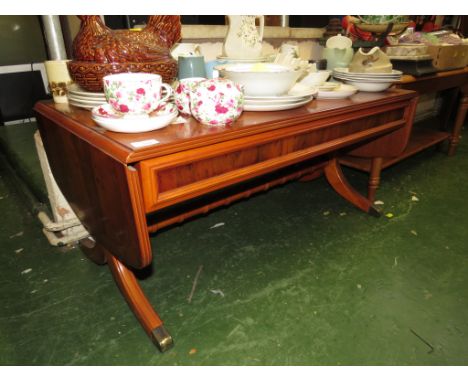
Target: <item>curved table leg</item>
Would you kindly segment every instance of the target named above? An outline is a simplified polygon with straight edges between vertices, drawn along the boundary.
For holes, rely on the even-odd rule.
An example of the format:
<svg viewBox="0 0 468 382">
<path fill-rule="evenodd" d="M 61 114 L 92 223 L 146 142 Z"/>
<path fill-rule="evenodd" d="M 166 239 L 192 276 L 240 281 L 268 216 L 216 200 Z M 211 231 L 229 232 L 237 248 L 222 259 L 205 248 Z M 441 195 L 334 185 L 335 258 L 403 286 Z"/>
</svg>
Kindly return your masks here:
<svg viewBox="0 0 468 382">
<path fill-rule="evenodd" d="M 325 176 L 330 184 L 337 193 L 354 205 L 365 212 L 377 217 L 380 216 L 380 212 L 372 206 L 372 202 L 367 199 L 356 191 L 347 181 L 343 173 L 336 157 L 330 159 L 325 168 Z"/>
<path fill-rule="evenodd" d="M 104 249 L 109 267 L 110 268 L 115 280 L 119 287 L 129 306 L 139 321 L 145 331 L 151 339 L 158 347 L 163 352 L 172 347 L 173 343 L 173 339 L 164 327 L 160 318 L 151 305 L 141 288 L 133 272 L 129 269 L 108 251 Z"/>
</svg>

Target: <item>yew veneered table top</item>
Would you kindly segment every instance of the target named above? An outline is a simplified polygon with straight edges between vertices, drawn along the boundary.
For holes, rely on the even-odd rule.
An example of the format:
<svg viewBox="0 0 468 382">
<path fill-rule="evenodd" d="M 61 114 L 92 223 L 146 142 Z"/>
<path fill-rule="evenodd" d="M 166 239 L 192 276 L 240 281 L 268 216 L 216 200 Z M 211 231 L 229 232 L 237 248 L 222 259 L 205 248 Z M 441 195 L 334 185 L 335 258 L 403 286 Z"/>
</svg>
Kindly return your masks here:
<svg viewBox="0 0 468 382">
<path fill-rule="evenodd" d="M 100 127 L 92 120 L 90 111 L 63 104 L 55 104 L 51 102 L 41 102 L 36 105 L 36 110 L 46 112 L 49 118 L 56 121 L 81 138 L 98 147 L 112 157 L 123 163 L 132 163 L 145 159 L 165 155 L 179 151 L 212 144 L 259 133 L 278 128 L 310 122 L 321 118 L 334 117 L 364 108 L 368 109 L 381 104 L 388 103 L 390 98 L 395 102 L 402 101 L 412 97 L 413 93 L 409 91 L 400 89 L 391 89 L 385 92 L 375 93 L 358 92 L 350 98 L 338 100 L 319 100 L 315 99 L 308 104 L 298 108 L 289 110 L 269 112 L 244 112 L 241 116 L 233 125 L 221 127 L 212 127 L 200 124 L 192 118 L 188 119 L 186 123 L 170 125 L 162 129 L 144 133 L 127 134 L 110 132 Z M 141 147 L 134 147 L 131 143 L 154 140 L 159 143 Z"/>
</svg>

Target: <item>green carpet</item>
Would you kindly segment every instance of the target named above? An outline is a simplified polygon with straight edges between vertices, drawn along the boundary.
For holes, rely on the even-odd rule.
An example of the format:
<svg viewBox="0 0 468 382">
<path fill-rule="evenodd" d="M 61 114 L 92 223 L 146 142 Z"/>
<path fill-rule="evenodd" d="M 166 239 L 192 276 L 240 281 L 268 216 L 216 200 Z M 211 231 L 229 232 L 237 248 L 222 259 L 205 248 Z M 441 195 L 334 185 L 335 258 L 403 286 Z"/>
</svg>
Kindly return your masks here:
<svg viewBox="0 0 468 382">
<path fill-rule="evenodd" d="M 40 223 L 21 202 L 4 169 L 0 179 L 0 243 L 2 250 L 0 292 L 0 365 L 468 365 L 468 210 L 466 201 L 468 176 L 468 142 L 463 139 L 455 157 L 430 149 L 384 171 L 377 197 L 384 214 L 379 218 L 368 216 L 341 199 L 322 178 L 308 183 L 291 183 L 178 226 L 160 232 L 152 237 L 154 260 L 151 268 L 141 273 L 141 285 L 160 314 L 175 342 L 175 347 L 163 355 L 155 349 L 124 302 L 107 267 L 94 265 L 76 248 L 53 248 L 41 233 Z M 350 182 L 363 192 L 366 187 L 367 175 L 346 169 Z M 188 302 L 195 276 L 202 266 L 192 300 Z"/>
</svg>

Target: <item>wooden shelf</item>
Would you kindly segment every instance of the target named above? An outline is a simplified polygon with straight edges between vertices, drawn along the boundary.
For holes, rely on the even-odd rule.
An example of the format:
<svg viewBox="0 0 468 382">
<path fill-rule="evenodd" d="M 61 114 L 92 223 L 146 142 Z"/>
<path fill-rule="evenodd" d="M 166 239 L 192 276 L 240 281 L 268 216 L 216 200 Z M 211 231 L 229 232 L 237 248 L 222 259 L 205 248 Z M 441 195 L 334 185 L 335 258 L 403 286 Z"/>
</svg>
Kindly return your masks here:
<svg viewBox="0 0 468 382">
<path fill-rule="evenodd" d="M 422 127 L 423 123 L 426 126 L 427 122 L 423 121 L 414 125 L 409 143 L 405 150 L 400 156 L 392 158 L 385 158 L 383 161 L 382 168 L 386 168 L 402 160 L 448 139 L 450 135 L 450 133 L 443 131 L 439 131 Z M 340 158 L 340 163 L 346 166 L 360 170 L 370 172 L 371 162 L 370 158 L 365 158 L 350 156 L 345 156 Z"/>
</svg>

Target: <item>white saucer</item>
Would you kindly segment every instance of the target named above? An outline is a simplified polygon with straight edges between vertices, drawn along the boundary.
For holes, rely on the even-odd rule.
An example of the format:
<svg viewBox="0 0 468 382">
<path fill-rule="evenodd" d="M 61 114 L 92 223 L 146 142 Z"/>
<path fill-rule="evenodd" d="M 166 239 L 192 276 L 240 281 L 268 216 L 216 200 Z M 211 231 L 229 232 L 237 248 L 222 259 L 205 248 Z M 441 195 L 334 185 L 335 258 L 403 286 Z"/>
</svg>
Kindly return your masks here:
<svg viewBox="0 0 468 382">
<path fill-rule="evenodd" d="M 111 131 L 125 133 L 137 133 L 146 132 L 162 128 L 168 125 L 179 115 L 176 107 L 173 103 L 163 103 L 160 107 L 158 111 L 155 111 L 148 115 L 146 114 L 138 116 L 131 116 L 116 112 L 108 103 L 92 108 L 92 119 L 99 125 Z"/>
<path fill-rule="evenodd" d="M 349 97 L 357 92 L 359 90 L 354 86 L 345 84 L 341 84 L 338 88 L 330 90 L 320 90 L 320 87 L 317 97 L 319 99 L 341 99 Z"/>
<path fill-rule="evenodd" d="M 313 95 L 303 98 L 298 101 L 290 102 L 286 102 L 279 100 L 275 103 L 271 104 L 260 104 L 254 103 L 256 102 L 251 103 L 247 100 L 245 101 L 244 106 L 244 111 L 273 111 L 286 110 L 296 108 L 306 104 L 313 100 L 314 96 Z"/>
</svg>

